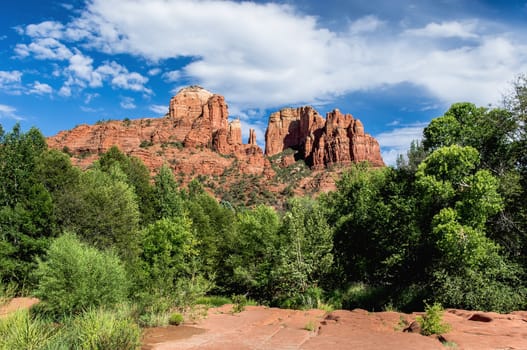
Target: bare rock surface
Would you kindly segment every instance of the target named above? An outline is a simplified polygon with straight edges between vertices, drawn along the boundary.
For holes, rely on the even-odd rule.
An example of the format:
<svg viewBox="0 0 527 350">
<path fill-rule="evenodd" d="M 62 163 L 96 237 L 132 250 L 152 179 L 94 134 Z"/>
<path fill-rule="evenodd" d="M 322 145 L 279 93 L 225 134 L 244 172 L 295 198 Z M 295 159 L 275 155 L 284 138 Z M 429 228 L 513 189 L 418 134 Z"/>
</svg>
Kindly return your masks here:
<svg viewBox="0 0 527 350">
<path fill-rule="evenodd" d="M 181 329 L 181 338 L 176 335 L 180 328 L 161 328 L 169 333 L 173 332 L 175 338 L 169 340 L 154 337 L 151 332 L 160 332 L 156 329 L 147 330 L 143 342 L 144 350 L 193 349 L 221 350 L 226 349 L 313 349 L 351 349 L 372 350 L 413 349 L 418 350 L 454 348 L 470 350 L 527 349 L 527 312 L 516 312 L 506 315 L 458 310 L 447 310 L 444 315 L 444 320 L 452 326 L 452 330 L 441 337 L 433 336 L 426 337 L 416 333 L 403 332 L 403 327 L 414 321 L 418 313 L 408 314 L 393 312 L 385 312 L 373 313 L 358 309 L 351 311 L 339 310 L 329 313 L 319 310 L 300 311 L 261 307 L 246 307 L 245 311 L 235 314 L 230 313 L 231 305 L 210 309 L 207 318 Z M 469 320 L 474 314 L 478 314 L 478 319 L 491 318 L 489 322 Z M 188 328 L 196 328 L 195 334 L 189 334 Z"/>
</svg>

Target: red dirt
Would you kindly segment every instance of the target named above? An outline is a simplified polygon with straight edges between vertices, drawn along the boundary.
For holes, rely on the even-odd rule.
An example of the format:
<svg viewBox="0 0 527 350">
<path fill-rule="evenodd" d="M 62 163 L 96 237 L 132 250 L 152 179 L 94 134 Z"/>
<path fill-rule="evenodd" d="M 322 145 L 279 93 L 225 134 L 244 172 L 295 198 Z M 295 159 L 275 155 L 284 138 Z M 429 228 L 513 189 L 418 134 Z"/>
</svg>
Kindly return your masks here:
<svg viewBox="0 0 527 350">
<path fill-rule="evenodd" d="M 447 344 L 442 344 L 436 336 L 426 337 L 418 334 L 403 332 L 403 319 L 409 323 L 414 320 L 417 314 L 406 314 L 394 312 L 371 313 L 363 310 L 344 311 L 340 310 L 329 313 L 319 310 L 300 311 L 261 307 L 248 307 L 241 313 L 231 314 L 232 304 L 210 309 L 206 318 L 193 325 L 187 325 L 183 328 L 176 327 L 147 330 L 143 341 L 143 350 L 196 349 L 218 350 L 225 349 L 301 349 L 305 350 L 330 348 L 331 350 L 348 349 L 378 350 L 407 349 L 412 350 L 442 349 L 513 350 L 527 350 L 527 312 L 516 312 L 504 315 L 493 313 L 472 312 L 460 310 L 446 310 L 443 319 L 452 326 L 452 330 L 443 336 Z M 196 334 L 192 334 L 191 328 L 196 328 Z"/>
<path fill-rule="evenodd" d="M 14 298 L 4 305 L 0 305 L 0 318 L 4 317 L 8 314 L 16 311 L 20 309 L 27 309 L 31 307 L 33 305 L 39 302 L 39 299 L 35 298 L 19 297 L 18 298 Z"/>
</svg>

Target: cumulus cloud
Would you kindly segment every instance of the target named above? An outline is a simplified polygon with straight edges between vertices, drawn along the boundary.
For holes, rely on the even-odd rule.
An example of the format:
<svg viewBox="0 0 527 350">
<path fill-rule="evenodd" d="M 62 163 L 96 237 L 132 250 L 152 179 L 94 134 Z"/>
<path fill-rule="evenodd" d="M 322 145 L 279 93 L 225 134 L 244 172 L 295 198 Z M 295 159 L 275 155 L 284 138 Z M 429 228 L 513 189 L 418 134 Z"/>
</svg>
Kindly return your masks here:
<svg viewBox="0 0 527 350">
<path fill-rule="evenodd" d="M 387 165 L 395 165 L 398 156 L 402 154 L 404 156 L 412 141 L 421 140 L 423 130 L 427 123 L 415 123 L 411 125 L 404 125 L 376 135 L 374 135 L 381 147 L 381 154 L 384 160 Z"/>
<path fill-rule="evenodd" d="M 63 37 L 64 30 L 64 26 L 62 23 L 54 21 L 45 21 L 38 24 L 32 24 L 28 25 L 25 29 L 25 34 L 31 37 L 36 38 L 53 38 L 58 39 Z"/>
<path fill-rule="evenodd" d="M 18 89 L 20 85 L 21 81 L 22 73 L 19 71 L 16 70 L 12 71 L 0 71 L 0 88 L 1 90 L 5 90 Z"/>
<path fill-rule="evenodd" d="M 24 118 L 20 116 L 16 113 L 16 108 L 13 107 L 8 105 L 0 104 L 0 119 L 6 119 L 23 120 Z"/>
<path fill-rule="evenodd" d="M 66 81 L 58 93 L 65 95 L 72 94 L 72 88 L 99 87 L 105 81 L 115 88 L 153 94 L 146 86 L 148 77 L 162 73 L 157 67 L 146 71 L 144 76 L 139 72 L 129 72 L 124 66 L 112 61 L 96 67 L 92 59 L 73 47 L 60 47 L 66 44 L 111 55 L 126 54 L 141 58 L 158 67 L 173 58 L 190 58 L 185 65 L 162 76 L 166 81 L 175 82 L 181 77 L 227 96 L 231 108 L 243 111 L 252 108 L 273 108 L 287 104 L 324 104 L 339 96 L 359 91 L 380 89 L 388 85 L 411 84 L 419 87 L 443 105 L 464 99 L 483 105 L 497 101 L 510 80 L 518 73 L 527 70 L 527 46 L 524 37 L 508 25 L 496 26 L 481 19 L 464 19 L 432 20 L 420 25 L 392 21 L 373 15 L 358 18 L 339 30 L 325 27 L 319 18 L 305 15 L 293 5 L 229 0 L 181 0 L 177 1 L 155 0 L 89 0 L 82 11 L 68 23 L 47 21 L 25 27 L 22 32 L 34 40 L 31 44 L 17 46 L 18 54 L 67 60 Z"/>
<path fill-rule="evenodd" d="M 27 94 L 31 94 L 42 95 L 50 94 L 54 91 L 53 90 L 51 86 L 45 83 L 40 83 L 39 81 L 35 81 L 29 89 Z"/>
<path fill-rule="evenodd" d="M 34 58 L 44 60 L 48 59 L 51 60 L 66 60 L 70 58 L 73 54 L 67 47 L 55 39 L 53 38 L 46 38 L 42 39 L 38 39 L 28 45 L 24 44 L 17 44 L 15 48 L 16 54 L 21 57 L 26 57 L 32 55 Z"/>
<path fill-rule="evenodd" d="M 69 66 L 63 71 L 67 79 L 63 86 L 58 93 L 63 96 L 70 96 L 72 92 L 72 86 L 81 89 L 88 87 L 95 88 L 103 86 L 103 81 L 108 81 L 112 87 L 121 88 L 127 90 L 143 92 L 147 94 L 152 94 L 152 91 L 144 85 L 148 82 L 147 78 L 136 72 L 129 72 L 127 68 L 119 64 L 114 61 L 105 63 L 96 68 L 94 66 L 94 60 L 90 57 L 86 56 L 77 50 L 75 54 L 69 58 Z"/>
<path fill-rule="evenodd" d="M 280 4 L 208 0 L 204 1 L 183 0 L 175 2 L 160 0 L 94 0 L 89 2 L 85 11 L 65 27 L 62 35 L 70 40 L 77 40 L 84 46 L 110 54 L 131 54 L 156 62 L 171 58 L 188 57 L 194 58 L 176 74 L 164 76 L 169 80 L 176 80 L 180 73 L 213 91 L 219 91 L 240 108 L 267 108 L 285 104 L 316 103 L 330 100 L 336 96 L 356 91 L 376 89 L 388 84 L 411 83 L 422 87 L 443 102 L 469 100 L 483 104 L 497 101 L 500 89 L 516 74 L 527 69 L 527 46 L 517 38 L 506 33 L 487 33 L 485 23 L 474 20 L 431 22 L 421 27 L 405 28 L 392 25 L 389 30 L 378 30 L 388 24 L 378 17 L 371 15 L 354 20 L 345 31 L 340 32 L 323 27 L 316 17 L 303 15 L 293 6 Z M 445 46 L 443 38 L 471 39 L 469 44 L 464 41 Z M 50 32 L 58 37 L 50 23 L 31 32 Z"/>
</svg>

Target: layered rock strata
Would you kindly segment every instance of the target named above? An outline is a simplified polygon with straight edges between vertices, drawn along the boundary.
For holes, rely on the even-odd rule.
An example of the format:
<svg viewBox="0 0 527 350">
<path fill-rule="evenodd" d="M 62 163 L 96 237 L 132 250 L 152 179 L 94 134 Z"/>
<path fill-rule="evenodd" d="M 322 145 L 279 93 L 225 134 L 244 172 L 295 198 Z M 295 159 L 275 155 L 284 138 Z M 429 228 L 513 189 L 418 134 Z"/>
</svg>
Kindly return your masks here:
<svg viewBox="0 0 527 350">
<path fill-rule="evenodd" d="M 266 145 L 265 152 L 266 156 L 272 156 L 291 148 L 298 151 L 300 158 L 304 159 L 308 165 L 315 169 L 319 169 L 336 164 L 349 164 L 353 162 L 369 161 L 373 166 L 384 166 L 377 140 L 365 132 L 362 123 L 349 114 L 343 114 L 337 109 L 328 113 L 325 120 L 313 107 L 300 107 L 298 108 L 286 108 L 271 114 L 266 134 Z"/>
</svg>

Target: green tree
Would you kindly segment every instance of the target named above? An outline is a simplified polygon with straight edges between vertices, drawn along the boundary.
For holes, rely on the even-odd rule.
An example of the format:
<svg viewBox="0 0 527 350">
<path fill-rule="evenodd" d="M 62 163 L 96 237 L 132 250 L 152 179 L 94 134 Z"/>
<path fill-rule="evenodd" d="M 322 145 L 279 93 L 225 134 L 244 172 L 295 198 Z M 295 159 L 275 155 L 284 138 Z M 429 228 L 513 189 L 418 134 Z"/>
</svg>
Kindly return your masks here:
<svg viewBox="0 0 527 350">
<path fill-rule="evenodd" d="M 133 261 L 139 253 L 140 236 L 139 231 L 139 213 L 137 199 L 132 187 L 122 181 L 125 176 L 118 167 L 113 167 L 113 175 L 95 169 L 86 171 L 81 176 L 79 185 L 75 187 L 67 194 L 62 207 L 58 208 L 58 212 L 65 227 L 77 233 L 82 239 L 103 250 L 113 246 L 125 262 Z"/>
<path fill-rule="evenodd" d="M 0 197 L 0 248 L 0 279 L 6 282 L 11 281 L 16 282 L 19 286 L 31 285 L 30 272 L 34 267 L 36 257 L 42 255 L 49 243 L 49 239 L 56 234 L 56 224 L 51 195 L 36 176 L 36 168 L 40 157 L 47 147 L 44 136 L 34 127 L 24 134 L 17 123 L 9 133 L 0 132 Z"/>
<path fill-rule="evenodd" d="M 416 183 L 422 194 L 422 208 L 426 208 L 425 223 L 431 218 L 430 228 L 433 236 L 431 238 L 438 250 L 432 271 L 436 299 L 451 307 L 475 308 L 488 310 L 505 311 L 522 306 L 525 291 L 519 282 L 523 272 L 503 255 L 500 248 L 485 235 L 486 224 L 489 218 L 501 210 L 503 203 L 498 191 L 498 181 L 486 170 L 477 170 L 479 159 L 477 150 L 469 146 L 465 147 L 453 145 L 435 150 L 419 165 Z"/>
<path fill-rule="evenodd" d="M 184 217 L 177 218 L 163 218 L 147 226 L 142 232 L 141 249 L 142 247 L 141 260 L 143 263 L 143 269 L 147 275 L 147 286 L 158 290 L 173 291 L 176 282 L 178 278 L 188 275 L 189 265 L 190 260 L 196 253 L 194 247 L 196 243 L 192 234 L 190 220 Z"/>
<path fill-rule="evenodd" d="M 184 215 L 185 214 L 183 200 L 171 169 L 165 164 L 164 164 L 154 178 L 154 194 L 155 202 L 154 206 L 157 219 L 177 217 Z"/>
<path fill-rule="evenodd" d="M 148 223 L 153 221 L 155 216 L 154 189 L 150 182 L 150 171 L 141 160 L 135 157 L 125 155 L 116 146 L 112 146 L 107 152 L 101 154 L 97 164 L 98 168 L 105 172 L 110 173 L 115 166 L 119 167 L 125 176 L 124 181 L 133 188 L 138 200 L 141 223 Z"/>
<path fill-rule="evenodd" d="M 280 221 L 276 211 L 272 208 L 262 205 L 250 210 L 246 210 L 236 214 L 236 229 L 227 237 L 228 241 L 226 245 L 224 268 L 220 268 L 218 278 L 226 287 L 228 294 L 247 294 L 254 299 L 270 301 L 269 291 L 271 282 L 270 277 L 276 264 L 276 253 L 279 247 L 279 241 L 278 230 L 280 226 Z"/>
<path fill-rule="evenodd" d="M 312 292 L 322 284 L 331 272 L 333 264 L 333 233 L 327 221 L 323 207 L 316 201 L 306 198 L 290 199 L 288 211 L 283 216 L 281 231 L 281 245 L 278 252 L 279 258 L 277 266 L 273 272 L 274 297 L 285 306 L 305 306 L 316 307 L 316 301 L 312 300 Z"/>
</svg>

